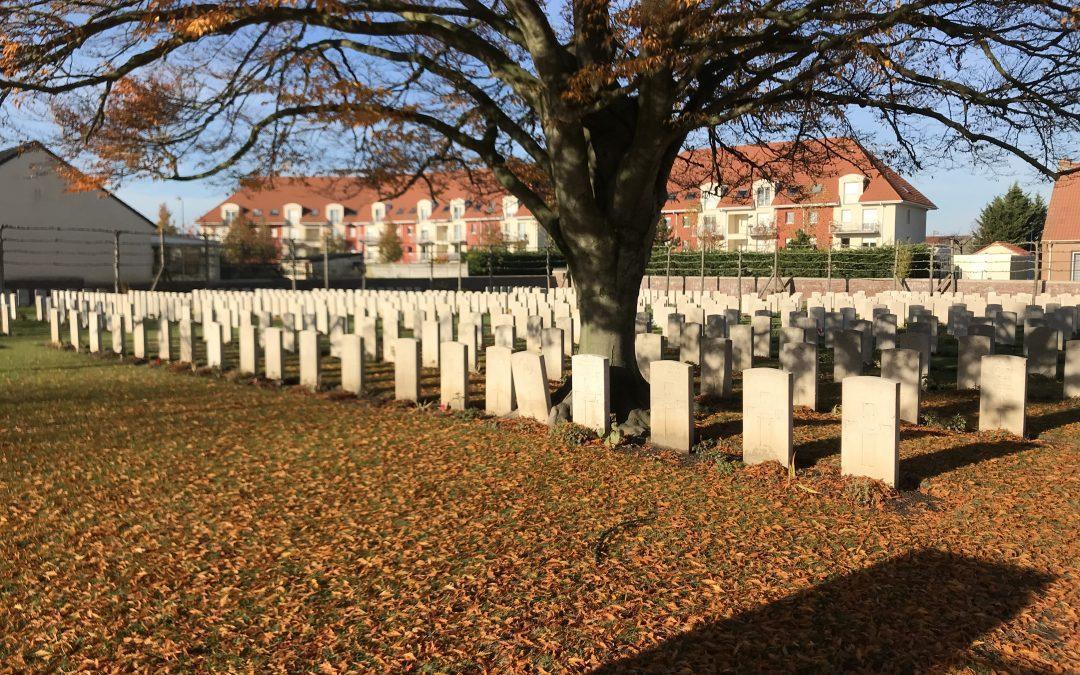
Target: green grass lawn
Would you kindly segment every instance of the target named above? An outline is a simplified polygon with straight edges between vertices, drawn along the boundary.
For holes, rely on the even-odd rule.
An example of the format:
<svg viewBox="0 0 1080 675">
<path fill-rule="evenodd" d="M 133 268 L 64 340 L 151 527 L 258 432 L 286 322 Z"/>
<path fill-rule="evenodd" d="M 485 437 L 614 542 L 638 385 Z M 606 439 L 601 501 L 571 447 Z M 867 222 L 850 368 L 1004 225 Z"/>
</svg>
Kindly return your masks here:
<svg viewBox="0 0 1080 675">
<path fill-rule="evenodd" d="M 538 425 L 382 403 L 385 393 L 363 399 L 241 382 L 233 378 L 47 348 L 47 326 L 21 321 L 16 338 L 0 338 L 0 670 L 75 670 L 412 671 L 742 671 L 1079 670 L 1080 405 L 1036 388 L 1029 410 L 1033 439 L 903 426 L 900 492 L 839 477 L 839 417 L 801 410 L 796 415 L 797 472 L 793 480 L 777 466 L 742 467 L 738 462 L 740 423 L 734 401 L 703 407 L 698 422 L 702 450 L 687 461 L 637 447 L 610 449 L 596 442 L 578 446 Z M 943 418 L 977 411 L 977 393 L 929 391 L 925 408 Z M 369 385 L 378 393 L 388 390 L 389 370 L 376 367 Z"/>
</svg>

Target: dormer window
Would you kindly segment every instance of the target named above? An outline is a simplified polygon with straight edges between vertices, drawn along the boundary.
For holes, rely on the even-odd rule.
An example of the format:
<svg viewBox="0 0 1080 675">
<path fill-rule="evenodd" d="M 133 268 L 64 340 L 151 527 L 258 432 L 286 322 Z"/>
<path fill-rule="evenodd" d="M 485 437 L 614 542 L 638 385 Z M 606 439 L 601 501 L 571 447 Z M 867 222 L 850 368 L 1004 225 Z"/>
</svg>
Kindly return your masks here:
<svg viewBox="0 0 1080 675">
<path fill-rule="evenodd" d="M 378 202 L 372 205 L 372 221 L 376 223 L 381 223 L 385 219 L 388 206 L 380 202 Z"/>
<path fill-rule="evenodd" d="M 238 219 L 240 211 L 239 206 L 235 204 L 230 203 L 222 206 L 221 211 L 221 216 L 225 225 L 230 225 Z"/>
<path fill-rule="evenodd" d="M 327 206 L 325 210 L 326 214 L 326 218 L 329 224 L 335 226 L 342 224 L 344 219 L 344 207 L 339 204 L 332 204 Z"/>
<path fill-rule="evenodd" d="M 465 210 L 465 204 L 464 200 L 459 199 L 451 201 L 450 205 L 450 220 L 460 220 L 464 218 Z"/>
<path fill-rule="evenodd" d="M 771 185 L 767 184 L 760 184 L 755 189 L 755 206 L 760 207 L 772 205 L 771 204 L 773 197 L 773 189 Z"/>
<path fill-rule="evenodd" d="M 725 186 L 709 183 L 701 187 L 701 197 L 703 209 L 710 210 L 718 208 L 720 200 L 726 192 Z"/>
<path fill-rule="evenodd" d="M 502 204 L 503 214 L 507 218 L 515 216 L 519 208 L 519 203 L 517 198 L 512 196 L 508 196 L 503 198 Z"/>
<path fill-rule="evenodd" d="M 417 217 L 418 221 L 425 221 L 430 219 L 432 211 L 432 202 L 429 200 L 422 200 L 418 202 L 416 209 Z"/>
<path fill-rule="evenodd" d="M 863 176 L 855 174 L 841 178 L 841 191 L 842 203 L 847 204 L 851 204 L 858 203 L 864 190 L 864 180 Z"/>
</svg>

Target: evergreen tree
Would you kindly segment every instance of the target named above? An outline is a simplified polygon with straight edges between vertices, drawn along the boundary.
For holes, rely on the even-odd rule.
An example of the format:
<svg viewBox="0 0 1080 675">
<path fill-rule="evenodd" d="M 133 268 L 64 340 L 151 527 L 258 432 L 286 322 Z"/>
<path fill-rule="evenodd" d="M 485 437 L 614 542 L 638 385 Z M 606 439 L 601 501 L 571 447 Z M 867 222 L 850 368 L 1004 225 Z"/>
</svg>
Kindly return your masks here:
<svg viewBox="0 0 1080 675">
<path fill-rule="evenodd" d="M 805 231 L 800 229 L 796 233 L 792 240 L 785 245 L 785 248 L 790 249 L 807 249 L 812 250 L 817 248 L 812 239 Z"/>
<path fill-rule="evenodd" d="M 677 242 L 675 234 L 673 230 L 668 223 L 666 218 L 661 217 L 658 222 L 656 229 L 654 241 L 654 247 L 661 247 L 674 246 Z"/>
<path fill-rule="evenodd" d="M 379 258 L 382 263 L 392 263 L 400 261 L 404 253 L 401 240 L 396 227 L 390 223 L 383 226 L 378 243 Z"/>
<path fill-rule="evenodd" d="M 983 208 L 976 222 L 977 227 L 973 235 L 976 247 L 983 247 L 995 241 L 1000 241 L 1017 244 L 1040 240 L 1046 217 L 1047 207 L 1041 196 L 1037 195 L 1033 197 L 1025 193 L 1015 182 L 1004 194 L 996 197 Z"/>
</svg>

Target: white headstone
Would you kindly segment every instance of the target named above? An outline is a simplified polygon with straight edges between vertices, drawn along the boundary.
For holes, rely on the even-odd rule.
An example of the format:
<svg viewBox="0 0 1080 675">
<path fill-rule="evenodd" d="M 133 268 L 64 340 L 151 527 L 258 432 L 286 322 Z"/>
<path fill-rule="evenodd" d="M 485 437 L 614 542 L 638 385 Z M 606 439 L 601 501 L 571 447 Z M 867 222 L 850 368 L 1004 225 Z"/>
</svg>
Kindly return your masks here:
<svg viewBox="0 0 1080 675">
<path fill-rule="evenodd" d="M 608 358 L 589 354 L 578 354 L 571 357 L 572 381 L 573 385 L 572 396 L 572 418 L 575 423 L 592 429 L 602 436 L 608 434 L 610 422 L 610 371 Z"/>
<path fill-rule="evenodd" d="M 265 373 L 267 379 L 275 381 L 282 381 L 284 372 L 283 329 L 275 327 L 268 327 L 263 330 Z"/>
<path fill-rule="evenodd" d="M 493 415 L 507 415 L 516 408 L 516 401 L 511 360 L 512 351 L 508 348 L 497 346 L 487 347 L 485 354 L 485 411 Z"/>
<path fill-rule="evenodd" d="M 468 404 L 468 357 L 467 346 L 460 342 L 444 342 L 440 347 L 440 404 L 448 409 L 455 410 L 464 410 Z"/>
<path fill-rule="evenodd" d="M 780 368 L 792 375 L 792 405 L 797 406 L 804 406 L 816 411 L 817 404 L 818 355 L 816 345 L 800 342 L 787 342 L 780 351 Z"/>
<path fill-rule="evenodd" d="M 911 349 L 891 349 L 881 351 L 881 377 L 899 383 L 899 415 L 901 420 L 914 424 L 919 423 L 919 412 L 921 396 L 921 362 L 922 356 L 919 351 Z"/>
<path fill-rule="evenodd" d="M 675 361 L 659 360 L 651 363 L 650 372 L 650 438 L 652 445 L 688 454 L 694 442 L 693 401 L 693 374 L 691 365 Z"/>
<path fill-rule="evenodd" d="M 313 329 L 306 329 L 299 332 L 299 353 L 300 385 L 313 390 L 318 390 L 321 385 L 321 355 L 319 347 L 319 333 Z"/>
<path fill-rule="evenodd" d="M 420 393 L 420 346 L 419 341 L 413 338 L 398 338 L 394 345 L 395 400 L 401 400 L 418 401 Z"/>
<path fill-rule="evenodd" d="M 842 395 L 841 464 L 842 474 L 869 477 L 894 487 L 898 486 L 899 462 L 899 413 L 900 383 L 894 380 L 869 376 L 856 376 L 844 379 L 842 383 Z"/>
<path fill-rule="evenodd" d="M 512 353 L 511 360 L 514 388 L 520 416 L 547 423 L 551 408 L 549 392 L 547 388 L 547 378 L 544 360 L 540 354 L 528 351 Z"/>
<path fill-rule="evenodd" d="M 776 461 L 787 468 L 792 460 L 793 436 L 792 409 L 793 401 L 793 379 L 791 373 L 771 368 L 753 368 L 743 371 L 743 440 L 743 461 L 748 464 L 756 464 L 769 461 Z"/>
<path fill-rule="evenodd" d="M 1004 430 L 1022 437 L 1026 429 L 1027 360 L 1023 357 L 1008 355 L 983 356 L 980 377 L 979 431 Z"/>
<path fill-rule="evenodd" d="M 363 340 L 360 335 L 352 334 L 342 334 L 339 347 L 341 374 L 341 387 L 343 391 L 358 395 L 362 394 L 364 383 L 364 358 L 365 354 Z"/>
</svg>

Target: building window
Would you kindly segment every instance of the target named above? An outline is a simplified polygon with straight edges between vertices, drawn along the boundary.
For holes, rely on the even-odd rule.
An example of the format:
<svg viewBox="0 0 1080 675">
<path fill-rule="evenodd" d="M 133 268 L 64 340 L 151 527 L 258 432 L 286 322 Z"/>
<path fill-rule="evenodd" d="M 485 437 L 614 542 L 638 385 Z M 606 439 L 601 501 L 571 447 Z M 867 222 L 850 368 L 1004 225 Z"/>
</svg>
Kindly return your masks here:
<svg viewBox="0 0 1080 675">
<path fill-rule="evenodd" d="M 1080 252 L 1073 252 L 1071 256 L 1071 273 L 1070 277 L 1071 281 L 1080 281 Z"/>
<path fill-rule="evenodd" d="M 863 211 L 862 215 L 863 225 L 868 228 L 876 226 L 878 222 L 878 213 L 876 209 L 869 209 Z"/>
<path fill-rule="evenodd" d="M 327 221 L 332 225 L 336 226 L 342 224 L 343 220 L 344 210 L 342 206 L 337 205 L 326 206 L 326 213 Z"/>
<path fill-rule="evenodd" d="M 225 225 L 228 226 L 237 220 L 239 216 L 239 206 L 235 204 L 227 204 L 222 207 L 221 211 L 222 219 Z"/>
<path fill-rule="evenodd" d="M 755 202 L 758 207 L 770 205 L 772 200 L 772 187 L 768 185 L 760 185 L 756 188 L 755 195 Z"/>
<path fill-rule="evenodd" d="M 451 220 L 460 220 L 464 218 L 465 208 L 464 200 L 454 200 L 450 205 L 450 216 Z"/>
<path fill-rule="evenodd" d="M 519 208 L 519 203 L 517 197 L 508 196 L 503 198 L 502 205 L 503 213 L 504 217 L 512 217 L 516 215 Z"/>
<path fill-rule="evenodd" d="M 850 181 L 844 184 L 843 189 L 843 203 L 857 203 L 862 192 L 862 186 L 861 182 Z"/>
<path fill-rule="evenodd" d="M 841 238 L 840 241 L 840 248 L 849 248 L 850 246 L 850 239 L 848 238 Z"/>
<path fill-rule="evenodd" d="M 376 223 L 380 223 L 386 218 L 386 205 L 382 203 L 376 203 L 372 205 L 372 220 Z"/>
<path fill-rule="evenodd" d="M 852 217 L 853 219 L 852 213 L 850 209 L 844 209 L 841 214 L 841 219 L 842 223 L 848 224 L 852 222 Z"/>
<path fill-rule="evenodd" d="M 412 226 L 409 226 L 405 229 L 407 229 L 407 234 L 410 236 L 412 236 L 413 232 L 413 230 Z"/>
<path fill-rule="evenodd" d="M 470 231 L 472 235 L 476 235 L 477 230 L 476 225 L 474 222 L 470 227 Z"/>
<path fill-rule="evenodd" d="M 271 209 L 270 211 L 270 215 L 273 216 L 279 216 L 280 214 L 279 210 L 277 209 Z"/>
<path fill-rule="evenodd" d="M 785 220 L 786 224 L 794 224 L 794 212 L 787 212 L 786 215 Z"/>
<path fill-rule="evenodd" d="M 809 213 L 809 224 L 814 225 L 818 224 L 818 214 L 815 210 Z"/>
<path fill-rule="evenodd" d="M 906 213 L 906 222 L 909 226 L 910 225 L 912 221 L 912 209 L 905 209 Z"/>
<path fill-rule="evenodd" d="M 418 204 L 416 208 L 418 219 L 422 221 L 427 220 L 431 217 L 432 209 L 432 205 L 430 201 L 426 200 L 421 200 Z"/>
<path fill-rule="evenodd" d="M 454 242 L 460 242 L 462 238 L 462 227 L 460 223 L 455 223 L 454 228 Z"/>
</svg>

